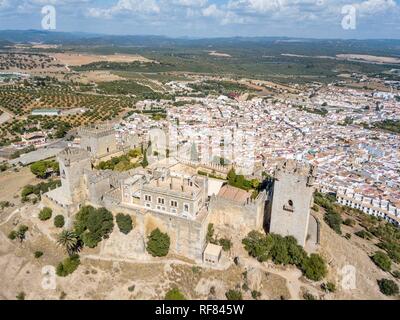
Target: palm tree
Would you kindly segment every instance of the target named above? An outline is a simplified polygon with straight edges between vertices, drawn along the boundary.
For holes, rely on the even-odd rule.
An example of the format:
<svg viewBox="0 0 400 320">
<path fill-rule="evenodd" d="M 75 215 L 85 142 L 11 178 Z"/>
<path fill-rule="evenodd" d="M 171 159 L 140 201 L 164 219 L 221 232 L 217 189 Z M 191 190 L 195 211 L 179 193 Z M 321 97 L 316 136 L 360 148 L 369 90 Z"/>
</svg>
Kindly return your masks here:
<svg viewBox="0 0 400 320">
<path fill-rule="evenodd" d="M 74 232 L 66 230 L 63 230 L 58 236 L 57 243 L 58 245 L 63 246 L 66 250 L 69 256 L 70 256 L 80 251 L 81 247 L 81 242 L 79 238 Z"/>
</svg>

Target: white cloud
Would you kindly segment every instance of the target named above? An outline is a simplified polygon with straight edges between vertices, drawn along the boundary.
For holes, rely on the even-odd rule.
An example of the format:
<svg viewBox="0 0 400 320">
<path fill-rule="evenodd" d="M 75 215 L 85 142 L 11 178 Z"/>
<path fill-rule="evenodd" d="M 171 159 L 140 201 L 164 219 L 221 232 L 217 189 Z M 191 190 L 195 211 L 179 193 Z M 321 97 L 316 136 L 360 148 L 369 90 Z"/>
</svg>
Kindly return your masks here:
<svg viewBox="0 0 400 320">
<path fill-rule="evenodd" d="M 397 7 L 396 1 L 392 0 L 365 0 L 367 1 L 363 1 L 360 3 L 355 3 L 353 4 L 358 10 L 361 15 L 372 15 L 390 10 L 391 10 Z"/>
<path fill-rule="evenodd" d="M 160 13 L 160 8 L 155 0 L 119 0 L 117 4 L 109 8 L 104 9 L 102 8 L 90 8 L 88 11 L 88 15 L 94 17 L 98 17 L 111 18 L 117 15 L 127 13 L 134 13 L 149 14 Z"/>
<path fill-rule="evenodd" d="M 174 0 L 173 3 L 174 4 L 186 7 L 203 7 L 209 2 L 206 0 Z"/>
</svg>

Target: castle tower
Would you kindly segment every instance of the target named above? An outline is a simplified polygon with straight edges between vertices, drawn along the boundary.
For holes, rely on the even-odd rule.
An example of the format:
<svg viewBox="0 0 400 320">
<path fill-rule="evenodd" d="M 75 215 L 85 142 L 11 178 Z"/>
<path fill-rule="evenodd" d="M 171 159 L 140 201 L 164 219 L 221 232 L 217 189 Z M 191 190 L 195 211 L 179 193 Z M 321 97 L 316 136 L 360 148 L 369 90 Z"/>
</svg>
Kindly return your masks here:
<svg viewBox="0 0 400 320">
<path fill-rule="evenodd" d="M 295 237 L 300 245 L 305 246 L 309 223 L 310 213 L 310 209 L 312 205 L 314 189 L 313 186 L 315 179 L 316 171 L 316 167 L 308 165 L 292 160 L 287 160 L 278 166 L 275 172 L 275 180 L 273 190 L 272 207 L 270 217 L 270 225 L 269 232 L 285 236 L 291 236 Z"/>
<path fill-rule="evenodd" d="M 111 126 L 103 124 L 97 124 L 92 126 L 81 128 L 79 131 L 79 135 L 81 138 L 81 143 L 80 141 L 81 148 L 89 152 L 94 159 L 98 159 L 117 153 L 118 149 L 116 137 L 114 129 Z"/>
<path fill-rule="evenodd" d="M 67 148 L 59 154 L 58 153 L 57 159 L 59 163 L 62 187 L 63 191 L 63 195 L 70 201 L 80 201 L 82 198 L 82 192 L 84 173 L 87 170 L 91 170 L 92 167 L 91 162 L 90 154 L 86 151 L 82 149 L 74 148 Z"/>
</svg>

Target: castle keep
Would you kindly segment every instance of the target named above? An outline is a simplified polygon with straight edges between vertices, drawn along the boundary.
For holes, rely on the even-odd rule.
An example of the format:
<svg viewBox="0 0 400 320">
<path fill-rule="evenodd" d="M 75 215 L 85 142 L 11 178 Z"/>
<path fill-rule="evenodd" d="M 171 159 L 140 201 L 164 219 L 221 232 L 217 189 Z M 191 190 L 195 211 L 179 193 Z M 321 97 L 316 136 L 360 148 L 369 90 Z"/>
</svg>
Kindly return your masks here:
<svg viewBox="0 0 400 320">
<path fill-rule="evenodd" d="M 279 234 L 283 236 L 294 236 L 300 245 L 305 246 L 306 240 L 308 233 L 310 217 L 310 212 L 313 202 L 314 185 L 316 173 L 316 167 L 305 164 L 292 160 L 287 160 L 277 167 L 274 176 L 275 180 L 272 192 L 272 204 L 267 223 L 269 228 L 269 232 Z"/>
</svg>

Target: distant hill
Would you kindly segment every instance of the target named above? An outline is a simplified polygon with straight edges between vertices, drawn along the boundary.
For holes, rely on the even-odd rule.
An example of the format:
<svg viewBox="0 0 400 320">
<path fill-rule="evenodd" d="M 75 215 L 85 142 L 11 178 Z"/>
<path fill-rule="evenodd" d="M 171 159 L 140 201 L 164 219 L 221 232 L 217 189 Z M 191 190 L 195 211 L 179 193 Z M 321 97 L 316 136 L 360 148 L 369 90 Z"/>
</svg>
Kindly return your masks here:
<svg viewBox="0 0 400 320">
<path fill-rule="evenodd" d="M 254 48 L 261 49 L 263 48 L 278 47 L 280 52 L 284 52 L 286 48 L 298 54 L 322 54 L 328 52 L 333 54 L 350 52 L 353 53 L 363 53 L 380 54 L 400 56 L 400 40 L 383 39 L 379 40 L 352 40 L 330 39 L 312 39 L 281 37 L 243 37 L 209 38 L 198 39 L 190 38 L 171 38 L 163 36 L 143 35 L 112 35 L 81 33 L 55 32 L 36 30 L 2 30 L 0 33 L 0 46 L 8 45 L 11 43 L 36 43 L 66 45 L 89 46 L 118 46 L 166 48 L 171 47 L 186 47 L 207 49 L 214 48 Z"/>
</svg>

